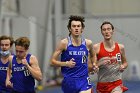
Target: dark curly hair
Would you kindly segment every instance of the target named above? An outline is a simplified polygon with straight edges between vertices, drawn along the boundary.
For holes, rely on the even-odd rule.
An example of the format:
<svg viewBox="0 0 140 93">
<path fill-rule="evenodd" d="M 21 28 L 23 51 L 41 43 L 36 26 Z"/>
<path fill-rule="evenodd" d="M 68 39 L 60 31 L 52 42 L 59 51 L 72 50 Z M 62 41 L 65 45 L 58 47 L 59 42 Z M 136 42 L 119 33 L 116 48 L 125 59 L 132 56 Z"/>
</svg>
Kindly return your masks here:
<svg viewBox="0 0 140 93">
<path fill-rule="evenodd" d="M 100 27 L 101 31 L 103 26 L 103 25 L 108 24 L 110 24 L 113 31 L 114 29 L 114 27 L 112 23 L 108 21 L 104 21 Z"/>
<path fill-rule="evenodd" d="M 85 20 L 83 16 L 72 15 L 69 17 L 69 21 L 67 26 L 68 30 L 71 28 L 71 22 L 74 21 L 80 21 L 82 25 L 82 29 L 83 28 L 86 26 L 84 24 Z M 69 35 L 71 34 L 70 32 Z"/>
</svg>

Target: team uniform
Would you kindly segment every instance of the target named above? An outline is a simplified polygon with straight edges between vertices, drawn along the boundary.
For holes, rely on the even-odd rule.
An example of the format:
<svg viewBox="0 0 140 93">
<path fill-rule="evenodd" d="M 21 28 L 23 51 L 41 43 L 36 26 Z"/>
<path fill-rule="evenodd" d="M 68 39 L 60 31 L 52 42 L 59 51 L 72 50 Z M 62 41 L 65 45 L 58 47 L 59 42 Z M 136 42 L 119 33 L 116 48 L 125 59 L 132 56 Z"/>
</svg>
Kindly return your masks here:
<svg viewBox="0 0 140 93">
<path fill-rule="evenodd" d="M 88 64 L 87 66 L 88 58 L 88 51 L 86 46 L 86 42 L 83 38 L 80 46 L 73 46 L 72 42 L 71 37 L 66 38 L 68 39 L 68 43 L 67 48 L 66 50 L 62 51 L 61 57 L 61 61 L 69 61 L 73 58 L 76 63 L 76 64 L 73 68 L 65 67 L 61 67 L 62 74 L 64 77 L 63 81 L 62 82 L 62 89 L 64 93 L 79 93 L 81 91 L 87 90 L 91 88 L 92 88 L 92 83 L 91 85 L 90 79 L 88 75 Z"/>
<path fill-rule="evenodd" d="M 121 80 L 122 74 L 123 73 L 119 71 L 119 67 L 120 67 L 122 61 L 121 58 L 121 54 L 118 43 L 115 43 L 115 49 L 111 52 L 106 51 L 104 47 L 103 42 L 100 43 L 100 49 L 98 54 L 97 55 L 97 59 L 99 63 L 97 64 L 105 64 L 101 62 L 104 62 L 100 60 L 106 60 L 110 59 L 111 63 L 106 65 L 101 65 L 98 73 L 98 77 L 97 90 L 98 93 L 112 93 L 110 92 L 118 90 L 119 91 L 123 91 L 123 92 L 129 89 L 127 89 L 127 88 L 123 86 L 122 79 Z"/>
<path fill-rule="evenodd" d="M 6 78 L 7 74 L 7 70 L 9 62 L 8 62 L 5 64 L 4 65 L 0 59 L 0 93 L 11 93 L 12 89 L 11 88 L 7 88 L 5 85 Z"/>
<path fill-rule="evenodd" d="M 26 66 L 21 63 L 22 64 L 18 64 L 16 59 L 16 55 L 15 55 L 12 60 L 12 75 L 13 89 L 14 90 L 13 93 L 35 93 L 35 87 L 34 89 L 35 83 L 35 81 L 31 74 L 27 68 Z M 30 63 L 30 58 L 31 54 L 27 54 L 26 59 L 28 63 L 29 65 Z"/>
</svg>

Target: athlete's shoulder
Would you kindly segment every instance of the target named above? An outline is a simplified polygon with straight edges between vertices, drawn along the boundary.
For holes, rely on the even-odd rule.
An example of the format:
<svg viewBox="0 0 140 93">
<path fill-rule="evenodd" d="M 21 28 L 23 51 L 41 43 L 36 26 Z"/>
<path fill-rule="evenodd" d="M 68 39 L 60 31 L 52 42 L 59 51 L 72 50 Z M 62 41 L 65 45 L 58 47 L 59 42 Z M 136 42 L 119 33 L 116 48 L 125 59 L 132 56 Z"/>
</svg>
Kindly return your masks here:
<svg viewBox="0 0 140 93">
<path fill-rule="evenodd" d="M 96 46 L 100 46 L 100 43 L 95 43 L 93 46 L 98 47 Z"/>
<path fill-rule="evenodd" d="M 62 39 L 57 43 L 56 51 L 57 50 L 65 50 L 68 44 L 68 39 L 66 38 Z"/>
<path fill-rule="evenodd" d="M 38 62 L 38 60 L 36 56 L 32 54 L 31 53 L 30 60 L 30 64 L 34 64 L 34 63 Z"/>
<path fill-rule="evenodd" d="M 94 51 L 97 53 L 99 53 L 100 47 L 101 42 L 99 43 L 97 43 L 93 45 Z"/>
<path fill-rule="evenodd" d="M 30 58 L 36 58 L 36 56 L 32 54 L 30 54 Z"/>
<path fill-rule="evenodd" d="M 60 44 L 64 44 L 64 45 L 68 43 L 68 38 L 65 38 L 60 40 Z"/>
<path fill-rule="evenodd" d="M 8 58 L 9 61 L 13 61 L 12 60 L 15 55 L 10 55 Z"/>
<path fill-rule="evenodd" d="M 87 45 L 88 43 L 88 45 L 92 44 L 92 40 L 88 39 L 85 39 Z"/>
<path fill-rule="evenodd" d="M 119 43 L 118 44 L 118 45 L 120 49 L 124 49 L 124 45 Z"/>
<path fill-rule="evenodd" d="M 101 43 L 97 43 L 92 46 L 95 48 L 99 48 Z"/>
<path fill-rule="evenodd" d="M 124 47 L 124 45 L 118 42 L 114 42 L 117 43 L 120 49 L 123 49 Z"/>
</svg>

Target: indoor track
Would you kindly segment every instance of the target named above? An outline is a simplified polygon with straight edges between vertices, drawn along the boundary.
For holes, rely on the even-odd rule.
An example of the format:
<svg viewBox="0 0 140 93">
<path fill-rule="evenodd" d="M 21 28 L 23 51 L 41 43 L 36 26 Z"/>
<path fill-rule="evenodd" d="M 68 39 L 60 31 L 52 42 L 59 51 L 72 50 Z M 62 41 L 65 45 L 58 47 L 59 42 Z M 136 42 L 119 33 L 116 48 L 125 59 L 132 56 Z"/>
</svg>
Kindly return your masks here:
<svg viewBox="0 0 140 93">
<path fill-rule="evenodd" d="M 126 92 L 124 93 L 140 93 L 140 81 L 125 81 L 124 84 L 127 88 L 128 87 L 129 90 Z M 46 88 L 41 91 L 36 92 L 38 93 L 63 93 L 61 90 L 61 86 L 56 86 L 52 87 Z M 95 91 L 94 93 L 96 93 Z M 95 87 L 94 88 L 95 90 Z"/>
</svg>

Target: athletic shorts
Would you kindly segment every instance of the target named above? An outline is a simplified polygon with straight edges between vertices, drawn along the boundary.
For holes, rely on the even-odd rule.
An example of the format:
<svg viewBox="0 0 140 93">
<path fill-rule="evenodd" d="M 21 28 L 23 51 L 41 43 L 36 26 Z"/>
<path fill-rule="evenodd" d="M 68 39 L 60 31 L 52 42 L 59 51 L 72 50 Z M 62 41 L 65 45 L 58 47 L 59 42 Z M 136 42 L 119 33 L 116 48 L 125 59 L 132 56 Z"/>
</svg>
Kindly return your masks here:
<svg viewBox="0 0 140 93">
<path fill-rule="evenodd" d="M 110 82 L 98 82 L 97 85 L 97 90 L 96 88 L 97 92 L 98 93 L 111 93 L 115 88 L 118 89 L 119 89 L 120 86 L 121 90 L 119 90 L 124 92 L 128 90 L 128 88 L 124 86 L 123 85 L 122 80 L 116 80 L 118 81 Z"/>
<path fill-rule="evenodd" d="M 63 79 L 62 84 L 62 89 L 64 93 L 79 93 L 80 91 L 84 91 L 89 89 L 92 88 L 92 85 L 90 81 L 90 78 L 86 76 L 78 78 L 70 78 L 68 77 Z"/>
</svg>

